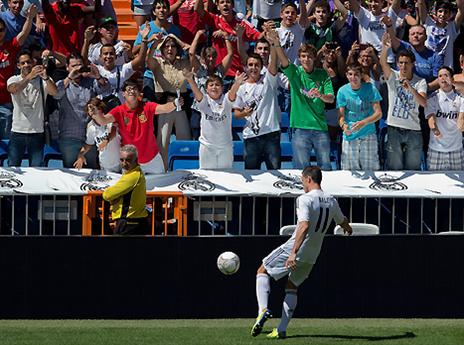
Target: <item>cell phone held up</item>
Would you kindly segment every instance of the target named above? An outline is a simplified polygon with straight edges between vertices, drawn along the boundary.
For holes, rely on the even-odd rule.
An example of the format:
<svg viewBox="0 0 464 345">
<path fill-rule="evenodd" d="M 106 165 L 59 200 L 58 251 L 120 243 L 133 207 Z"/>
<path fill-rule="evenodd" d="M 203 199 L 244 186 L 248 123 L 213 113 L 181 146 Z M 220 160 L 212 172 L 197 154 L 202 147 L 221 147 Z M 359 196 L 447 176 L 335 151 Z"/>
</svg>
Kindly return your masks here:
<svg viewBox="0 0 464 345">
<path fill-rule="evenodd" d="M 79 70 L 79 73 L 89 73 L 91 71 L 90 67 L 86 66 L 82 66 Z"/>
</svg>

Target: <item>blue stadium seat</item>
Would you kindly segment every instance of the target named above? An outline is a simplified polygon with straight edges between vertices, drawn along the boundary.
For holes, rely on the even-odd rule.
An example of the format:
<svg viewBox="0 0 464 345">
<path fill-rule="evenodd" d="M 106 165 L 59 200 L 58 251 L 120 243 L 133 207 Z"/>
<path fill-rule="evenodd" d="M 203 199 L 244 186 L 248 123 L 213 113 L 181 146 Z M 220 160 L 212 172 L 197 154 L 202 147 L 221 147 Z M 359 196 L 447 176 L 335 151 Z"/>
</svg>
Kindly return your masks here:
<svg viewBox="0 0 464 345">
<path fill-rule="evenodd" d="M 44 147 L 44 166 L 48 167 L 49 165 L 49 161 L 52 160 L 62 160 L 62 155 L 60 151 L 54 147 L 55 145 L 52 146 L 46 145 Z"/>
<path fill-rule="evenodd" d="M 289 114 L 286 112 L 281 112 L 281 118 L 280 123 L 281 131 L 284 132 L 288 132 L 288 131 L 290 127 L 290 123 Z"/>
<path fill-rule="evenodd" d="M 192 141 L 176 140 L 171 142 L 169 146 L 168 165 L 168 169 L 171 171 L 179 169 L 199 169 L 199 141 Z"/>
<path fill-rule="evenodd" d="M 243 133 L 243 129 L 246 123 L 246 120 L 243 118 L 236 118 L 234 114 L 232 114 L 232 132 L 233 140 L 236 141 L 242 140 L 243 136 L 242 131 Z"/>
</svg>

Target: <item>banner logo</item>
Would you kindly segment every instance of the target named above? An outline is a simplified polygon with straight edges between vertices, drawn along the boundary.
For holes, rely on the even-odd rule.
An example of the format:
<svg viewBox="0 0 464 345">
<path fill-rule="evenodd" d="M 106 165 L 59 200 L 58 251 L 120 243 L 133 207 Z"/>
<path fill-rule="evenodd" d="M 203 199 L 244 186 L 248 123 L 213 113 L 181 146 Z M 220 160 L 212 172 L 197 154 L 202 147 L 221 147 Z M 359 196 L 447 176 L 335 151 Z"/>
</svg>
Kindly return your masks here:
<svg viewBox="0 0 464 345">
<path fill-rule="evenodd" d="M 99 171 L 95 170 L 89 174 L 84 183 L 81 184 L 80 189 L 82 191 L 88 191 L 103 190 L 109 187 L 108 181 L 112 181 L 112 177 L 107 175 L 105 170 L 101 170 Z"/>
<path fill-rule="evenodd" d="M 206 176 L 193 173 L 191 173 L 184 177 L 183 178 L 183 182 L 179 183 L 178 188 L 183 191 L 195 191 L 208 192 L 212 191 L 216 188 L 215 184 L 214 184 L 207 180 Z"/>
<path fill-rule="evenodd" d="M 395 191 L 401 191 L 406 190 L 409 188 L 403 183 L 398 181 L 401 179 L 387 174 L 384 174 L 379 177 L 375 179 L 375 181 L 368 187 L 371 189 L 378 191 L 388 191 L 386 192 Z"/>
<path fill-rule="evenodd" d="M 297 191 L 303 190 L 303 186 L 300 177 L 295 175 L 290 175 L 288 176 L 283 176 L 277 181 L 273 184 L 274 187 L 282 190 Z"/>
<path fill-rule="evenodd" d="M 15 174 L 4 170 L 0 170 L 0 188 L 9 189 L 21 188 L 24 184 L 18 179 L 17 179 Z"/>
</svg>

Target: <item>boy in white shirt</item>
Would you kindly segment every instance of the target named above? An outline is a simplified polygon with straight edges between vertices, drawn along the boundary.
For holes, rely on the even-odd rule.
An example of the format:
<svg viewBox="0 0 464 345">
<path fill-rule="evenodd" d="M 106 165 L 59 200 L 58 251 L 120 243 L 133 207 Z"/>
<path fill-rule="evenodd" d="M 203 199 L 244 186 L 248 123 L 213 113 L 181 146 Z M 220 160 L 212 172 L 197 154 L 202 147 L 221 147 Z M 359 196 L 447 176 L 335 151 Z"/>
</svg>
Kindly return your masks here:
<svg viewBox="0 0 464 345">
<path fill-rule="evenodd" d="M 438 73 L 439 90 L 435 91 L 428 100 L 427 107 L 425 110 L 426 117 L 430 128 L 430 138 L 427 161 L 429 170 L 464 170 L 464 153 L 462 141 L 462 131 L 464 131 L 464 97 L 453 89 L 453 71 L 448 67 L 442 67 Z"/>
<path fill-rule="evenodd" d="M 235 102 L 238 89 L 246 77 L 245 73 L 237 74 L 235 81 L 230 90 L 224 96 L 223 91 L 223 80 L 216 75 L 212 75 L 207 78 L 206 85 L 206 95 L 201 91 L 195 81 L 193 72 L 184 71 L 184 76 L 190 85 L 197 103 L 197 107 L 201 114 L 201 120 L 200 124 L 201 130 L 199 139 L 200 145 L 199 153 L 200 169 L 231 169 L 233 164 L 233 152 L 231 128 L 233 103 Z"/>
<path fill-rule="evenodd" d="M 73 166 L 78 169 L 80 169 L 87 164 L 85 157 L 85 154 L 91 149 L 94 144 L 98 146 L 100 167 L 105 170 L 112 172 L 120 173 L 121 169 L 119 159 L 119 153 L 121 146 L 121 139 L 116 128 L 112 123 L 105 125 L 99 125 L 96 121 L 96 119 L 103 119 L 105 112 L 105 105 L 103 101 L 97 98 L 92 98 L 87 104 L 85 109 L 88 115 L 92 120 L 88 123 L 87 128 L 85 145 L 81 149 Z"/>
</svg>

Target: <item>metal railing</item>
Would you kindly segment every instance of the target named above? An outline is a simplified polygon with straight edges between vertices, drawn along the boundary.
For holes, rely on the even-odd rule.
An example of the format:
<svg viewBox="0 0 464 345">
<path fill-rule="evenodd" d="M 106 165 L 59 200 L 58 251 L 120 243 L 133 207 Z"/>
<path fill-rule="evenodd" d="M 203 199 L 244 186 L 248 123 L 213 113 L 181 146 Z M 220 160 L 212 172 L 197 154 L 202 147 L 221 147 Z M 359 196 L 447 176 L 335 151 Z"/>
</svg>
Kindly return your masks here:
<svg viewBox="0 0 464 345">
<path fill-rule="evenodd" d="M 220 197 L 187 197 L 179 192 L 166 193 L 147 192 L 147 207 L 150 211 L 149 231 L 152 236 L 163 235 L 185 236 L 252 235 L 278 235 L 281 226 L 296 223 L 295 206 L 295 197 L 248 196 Z M 112 233 L 109 227 L 109 205 L 102 200 L 100 192 L 93 192 L 88 195 L 27 195 L 17 194 L 0 196 L 0 235 L 40 236 L 105 235 Z M 338 198 L 342 210 L 351 222 L 378 224 L 381 234 L 430 234 L 446 231 L 464 231 L 464 198 L 454 199 L 438 198 L 434 199 L 418 198 L 363 198 L 354 196 Z"/>
</svg>

